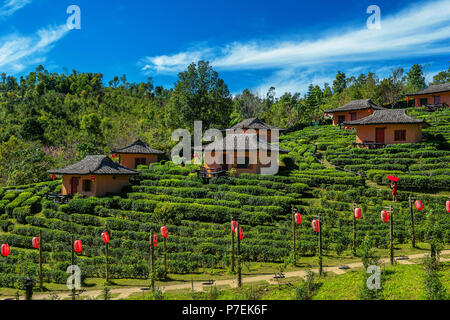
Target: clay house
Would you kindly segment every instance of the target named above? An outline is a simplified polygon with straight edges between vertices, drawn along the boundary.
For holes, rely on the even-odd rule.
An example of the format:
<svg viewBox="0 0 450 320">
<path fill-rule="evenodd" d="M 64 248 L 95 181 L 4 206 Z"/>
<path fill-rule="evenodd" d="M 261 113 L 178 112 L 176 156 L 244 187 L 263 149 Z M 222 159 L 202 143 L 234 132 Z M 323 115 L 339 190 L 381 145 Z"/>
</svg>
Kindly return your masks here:
<svg viewBox="0 0 450 320">
<path fill-rule="evenodd" d="M 346 121 L 352 121 L 360 119 L 368 116 L 372 114 L 376 110 L 384 110 L 385 108 L 376 105 L 369 99 L 364 99 L 360 100 L 354 100 L 338 108 L 326 110 L 324 111 L 325 115 L 332 114 L 333 121 L 333 125 L 339 125 Z"/>
<path fill-rule="evenodd" d="M 428 106 L 437 106 L 441 105 L 441 106 L 446 104 L 447 108 L 450 104 L 450 83 L 444 83 L 446 84 L 432 85 L 425 89 L 414 93 L 407 94 L 408 99 L 415 99 L 415 104 L 414 102 L 415 107 Z"/>
<path fill-rule="evenodd" d="M 275 158 L 275 154 L 284 153 L 288 153 L 289 151 L 279 148 L 277 144 L 269 143 L 274 130 L 284 130 L 266 124 L 257 118 L 249 118 L 225 130 L 225 138 L 217 140 L 203 147 L 204 155 L 204 167 L 207 172 L 227 171 L 235 168 L 236 174 L 247 173 L 262 173 L 262 168 L 268 168 L 272 165 L 268 162 L 271 157 Z M 220 159 L 219 164 L 214 160 Z M 264 161 L 262 156 L 266 156 Z"/>
<path fill-rule="evenodd" d="M 111 160 L 108 156 L 100 155 L 91 155 L 76 163 L 60 169 L 49 170 L 48 173 L 56 175 L 62 175 L 62 195 L 73 195 L 78 193 L 87 196 L 102 196 L 108 193 L 119 193 L 124 186 L 129 186 L 129 177 L 140 173 L 120 165 Z"/>
<path fill-rule="evenodd" d="M 374 148 L 381 147 L 387 144 L 410 143 L 420 142 L 422 138 L 422 128 L 429 127 L 428 123 L 421 119 L 416 119 L 407 115 L 405 109 L 386 109 L 384 110 L 375 110 L 373 114 L 364 118 L 358 120 L 346 122 L 343 123 L 344 125 L 356 128 L 356 142 L 353 144 L 360 147 Z"/>
<path fill-rule="evenodd" d="M 128 168 L 136 169 L 138 165 L 147 165 L 151 163 L 158 162 L 158 155 L 164 154 L 165 152 L 151 148 L 141 140 L 137 140 L 132 144 L 122 148 L 118 149 L 112 151 L 113 156 L 118 155 L 119 157 L 119 164 Z"/>
</svg>

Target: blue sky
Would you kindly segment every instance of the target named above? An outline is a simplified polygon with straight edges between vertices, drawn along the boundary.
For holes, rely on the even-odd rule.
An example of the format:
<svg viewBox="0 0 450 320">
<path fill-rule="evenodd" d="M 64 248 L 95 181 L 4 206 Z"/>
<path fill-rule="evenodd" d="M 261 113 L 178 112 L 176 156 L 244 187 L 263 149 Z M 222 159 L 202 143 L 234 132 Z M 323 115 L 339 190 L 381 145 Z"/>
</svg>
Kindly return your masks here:
<svg viewBox="0 0 450 320">
<path fill-rule="evenodd" d="M 79 71 L 103 73 L 105 84 L 116 75 L 126 74 L 129 82 L 145 81 L 150 75 L 156 84 L 171 88 L 176 80 L 178 72 L 183 71 L 189 63 L 202 59 L 209 60 L 234 94 L 248 88 L 263 95 L 273 85 L 278 95 L 287 91 L 304 93 L 310 83 L 322 85 L 326 82 L 332 83 L 337 70 L 343 70 L 348 76 L 371 71 L 384 78 L 396 67 L 408 68 L 415 63 L 424 64 L 428 81 L 436 73 L 448 68 L 450 61 L 450 0 L 422 1 L 370 1 L 362 0 L 340 1 L 260 1 L 199 1 L 95 0 L 0 0 L 0 71 L 17 76 L 24 75 L 41 63 L 52 72 Z M 81 10 L 81 30 L 67 30 L 67 6 L 77 4 Z M 379 5 L 381 12 L 381 30 L 367 29 L 366 22 L 369 16 L 366 10 L 369 5 Z"/>
</svg>

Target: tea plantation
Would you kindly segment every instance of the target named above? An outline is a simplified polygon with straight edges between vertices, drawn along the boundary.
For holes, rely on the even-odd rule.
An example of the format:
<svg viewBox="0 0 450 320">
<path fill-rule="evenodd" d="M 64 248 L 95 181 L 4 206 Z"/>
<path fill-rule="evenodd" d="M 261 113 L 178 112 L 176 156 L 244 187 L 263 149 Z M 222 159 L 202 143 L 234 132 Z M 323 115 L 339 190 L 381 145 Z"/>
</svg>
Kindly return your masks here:
<svg viewBox="0 0 450 320">
<path fill-rule="evenodd" d="M 280 137 L 280 145 L 292 151 L 281 158 L 281 170 L 278 176 L 264 176 L 252 174 L 216 178 L 205 184 L 197 176 L 192 165 L 182 167 L 167 161 L 137 168 L 142 173 L 121 195 L 84 199 L 77 196 L 66 204 L 59 205 L 43 197 L 44 193 L 60 191 L 61 180 L 0 189 L 0 243 L 9 243 L 12 253 L 6 258 L 0 256 L 0 287 L 13 287 L 23 275 L 38 277 L 38 251 L 31 246 L 31 239 L 43 231 L 44 282 L 66 283 L 67 275 L 66 270 L 71 258 L 71 235 L 83 242 L 83 253 L 77 256 L 77 263 L 83 272 L 81 277 L 105 277 L 104 244 L 100 235 L 106 223 L 110 231 L 109 260 L 110 278 L 149 279 L 149 233 L 151 229 L 158 231 L 164 223 L 168 226 L 167 254 L 169 274 L 186 274 L 196 272 L 204 268 L 227 269 L 230 265 L 230 220 L 233 216 L 242 224 L 245 235 L 241 245 L 243 261 L 267 263 L 282 263 L 288 260 L 292 251 L 291 206 L 297 206 L 304 220 L 297 228 L 297 258 L 315 255 L 317 250 L 317 234 L 311 229 L 311 222 L 315 215 L 322 214 L 323 254 L 339 254 L 350 249 L 352 236 L 352 201 L 362 208 L 363 216 L 357 223 L 357 243 L 361 243 L 366 237 L 372 240 L 377 248 L 387 249 L 389 244 L 389 224 L 380 221 L 380 212 L 384 206 L 392 205 L 392 197 L 385 178 L 386 174 L 395 174 L 400 178 L 398 200 L 394 205 L 394 240 L 397 245 L 410 243 L 410 231 L 408 197 L 410 192 L 423 202 L 425 209 L 420 212 L 414 209 L 416 242 L 428 242 L 430 236 L 447 248 L 450 243 L 450 216 L 444 208 L 450 194 L 449 148 L 450 136 L 450 112 L 446 110 L 429 114 L 418 108 L 408 114 L 426 119 L 433 127 L 424 130 L 425 139 L 423 143 L 394 145 L 374 150 L 352 148 L 355 135 L 353 131 L 325 125 L 288 133 Z M 156 250 L 158 277 L 164 277 L 162 266 L 162 245 L 157 245 Z"/>
</svg>

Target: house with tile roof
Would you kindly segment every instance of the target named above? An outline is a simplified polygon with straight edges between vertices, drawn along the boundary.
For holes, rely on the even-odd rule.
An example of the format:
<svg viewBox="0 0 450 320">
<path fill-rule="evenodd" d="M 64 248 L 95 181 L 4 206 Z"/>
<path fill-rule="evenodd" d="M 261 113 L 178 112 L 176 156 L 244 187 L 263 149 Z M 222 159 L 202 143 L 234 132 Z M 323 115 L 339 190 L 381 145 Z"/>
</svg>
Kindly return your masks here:
<svg viewBox="0 0 450 320">
<path fill-rule="evenodd" d="M 384 110 L 385 108 L 378 106 L 369 99 L 362 99 L 360 100 L 354 100 L 338 108 L 326 110 L 324 111 L 325 115 L 331 114 L 333 119 L 333 125 L 337 125 L 341 124 L 346 121 L 352 121 L 360 119 L 368 116 L 372 114 L 376 110 Z"/>
<path fill-rule="evenodd" d="M 129 178 L 140 173 L 123 166 L 115 162 L 105 155 L 91 155 L 78 162 L 63 168 L 50 170 L 47 172 L 55 175 L 62 175 L 62 195 L 73 195 L 78 193 L 87 196 L 102 196 L 108 193 L 119 193 L 126 186 L 130 185 Z"/>
<path fill-rule="evenodd" d="M 375 110 L 372 115 L 353 121 L 349 121 L 342 123 L 347 126 L 356 128 L 356 140 L 355 144 L 359 146 L 382 146 L 387 144 L 410 143 L 420 142 L 422 138 L 422 129 L 430 126 L 422 119 L 418 119 L 411 117 L 406 114 L 406 110 L 402 109 L 387 109 L 383 110 Z"/>
<path fill-rule="evenodd" d="M 409 99 L 415 99 L 415 107 L 427 106 L 432 105 L 439 105 L 446 104 L 447 108 L 450 104 L 450 83 L 446 83 L 444 84 L 432 85 L 425 89 L 414 93 L 410 93 L 406 95 Z"/>
<path fill-rule="evenodd" d="M 133 143 L 125 147 L 118 149 L 112 151 L 114 157 L 117 155 L 119 158 L 119 164 L 128 168 L 135 169 L 140 165 L 147 165 L 151 163 L 158 162 L 158 156 L 163 155 L 165 152 L 150 147 L 142 141 L 138 139 Z"/>
</svg>

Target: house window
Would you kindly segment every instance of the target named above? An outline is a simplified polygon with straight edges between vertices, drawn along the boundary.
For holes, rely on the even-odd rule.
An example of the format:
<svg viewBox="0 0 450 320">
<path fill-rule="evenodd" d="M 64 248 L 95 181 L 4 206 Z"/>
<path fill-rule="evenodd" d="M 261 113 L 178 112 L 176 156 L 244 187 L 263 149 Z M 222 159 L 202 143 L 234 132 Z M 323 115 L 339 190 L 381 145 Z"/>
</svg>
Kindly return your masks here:
<svg viewBox="0 0 450 320">
<path fill-rule="evenodd" d="M 440 102 L 440 96 L 438 95 L 439 96 L 434 96 L 434 104 L 439 104 Z"/>
<path fill-rule="evenodd" d="M 344 122 L 345 122 L 345 115 L 341 115 L 339 116 L 338 117 L 338 123 L 340 124 Z"/>
<path fill-rule="evenodd" d="M 427 105 L 428 103 L 428 102 L 427 98 L 420 98 L 420 105 L 422 106 L 423 105 Z"/>
<path fill-rule="evenodd" d="M 91 192 L 92 187 L 92 183 L 91 180 L 83 180 L 83 192 Z"/>
<path fill-rule="evenodd" d="M 394 133 L 394 140 L 397 141 L 405 141 L 406 139 L 406 130 L 395 130 Z"/>
<path fill-rule="evenodd" d="M 237 168 L 240 169 L 247 169 L 249 165 L 249 157 L 245 157 L 245 158 L 240 157 L 238 158 L 237 159 Z M 245 163 L 242 163 L 243 162 Z"/>
<path fill-rule="evenodd" d="M 146 159 L 144 158 L 135 158 L 135 168 L 139 167 L 137 166 L 140 165 L 145 165 L 146 163 Z"/>
<path fill-rule="evenodd" d="M 354 113 L 350 113 L 350 121 L 358 120 L 357 119 L 357 115 L 355 111 Z"/>
</svg>

